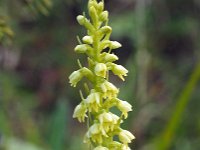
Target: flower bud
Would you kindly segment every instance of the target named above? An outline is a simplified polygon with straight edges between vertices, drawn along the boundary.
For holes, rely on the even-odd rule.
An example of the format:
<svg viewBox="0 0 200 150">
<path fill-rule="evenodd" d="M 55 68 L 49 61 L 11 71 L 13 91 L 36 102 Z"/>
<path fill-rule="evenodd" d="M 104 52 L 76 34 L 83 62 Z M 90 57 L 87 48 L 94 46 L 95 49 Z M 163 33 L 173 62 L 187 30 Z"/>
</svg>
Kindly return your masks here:
<svg viewBox="0 0 200 150">
<path fill-rule="evenodd" d="M 83 45 L 77 45 L 74 50 L 76 51 L 74 52 L 81 53 L 86 53 L 87 49 L 87 45 L 85 44 L 81 44 Z"/>
<path fill-rule="evenodd" d="M 95 1 L 93 0 L 89 0 L 88 5 L 88 10 L 89 10 L 91 6 L 92 8 L 92 6 L 96 8 L 98 7 L 98 2 L 97 4 L 96 0 Z"/>
<path fill-rule="evenodd" d="M 116 55 L 112 54 L 106 53 L 104 57 L 104 60 L 107 62 L 111 62 L 115 61 L 119 59 Z"/>
<path fill-rule="evenodd" d="M 105 26 L 101 28 L 100 31 L 105 34 L 110 33 L 111 33 L 112 29 L 110 26 Z"/>
<path fill-rule="evenodd" d="M 108 48 L 110 45 L 110 40 L 103 40 L 100 44 L 100 49 L 102 50 Z"/>
<path fill-rule="evenodd" d="M 69 77 L 69 83 L 71 83 L 71 86 L 76 87 L 76 85 L 82 78 L 83 77 L 82 73 L 80 73 L 79 69 L 78 71 L 74 71 Z"/>
<path fill-rule="evenodd" d="M 79 122 L 84 122 L 85 121 L 85 117 L 87 117 L 86 113 L 87 111 L 87 107 L 85 105 L 81 104 L 77 105 L 75 109 L 73 114 L 73 118 L 78 118 Z"/>
<path fill-rule="evenodd" d="M 110 48 L 112 49 L 116 49 L 121 47 L 122 46 L 119 42 L 115 41 L 112 41 L 110 44 Z"/>
<path fill-rule="evenodd" d="M 108 11 L 103 11 L 100 16 L 100 20 L 103 21 L 109 20 L 108 19 L 108 13 L 109 15 Z"/>
<path fill-rule="evenodd" d="M 84 43 L 88 44 L 92 44 L 93 43 L 93 39 L 92 36 L 84 36 L 82 39 Z"/>
<path fill-rule="evenodd" d="M 92 6 L 89 8 L 89 12 L 90 16 L 92 19 L 94 26 L 97 26 L 98 24 L 98 17 L 97 12 L 94 6 Z"/>
<path fill-rule="evenodd" d="M 92 25 L 88 19 L 84 16 L 83 15 L 79 15 L 78 17 L 77 15 L 77 20 L 79 24 L 85 26 L 85 29 L 86 27 L 89 31 L 93 31 L 94 29 L 93 25 Z"/>
<path fill-rule="evenodd" d="M 98 11 L 101 12 L 104 10 L 104 3 L 103 2 L 99 2 L 97 6 Z"/>
<path fill-rule="evenodd" d="M 131 140 L 135 139 L 134 135 L 130 132 L 126 130 L 122 130 L 119 134 L 119 139 L 122 143 L 127 144 L 127 143 L 131 143 Z"/>
<path fill-rule="evenodd" d="M 106 65 L 103 63 L 97 63 L 95 67 L 95 74 L 98 76 L 105 78 L 106 77 L 107 69 Z"/>
<path fill-rule="evenodd" d="M 80 25 L 84 25 L 85 21 L 85 17 L 82 15 L 78 15 L 77 18 L 77 20 Z"/>
</svg>

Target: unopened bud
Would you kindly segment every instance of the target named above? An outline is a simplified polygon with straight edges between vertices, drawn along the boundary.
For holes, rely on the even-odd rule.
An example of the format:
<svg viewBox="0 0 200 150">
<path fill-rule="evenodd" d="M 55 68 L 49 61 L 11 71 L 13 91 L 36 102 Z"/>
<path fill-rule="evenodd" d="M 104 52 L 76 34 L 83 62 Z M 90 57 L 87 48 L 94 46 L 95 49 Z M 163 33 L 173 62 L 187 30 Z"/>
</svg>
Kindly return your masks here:
<svg viewBox="0 0 200 150">
<path fill-rule="evenodd" d="M 92 19 L 94 26 L 97 26 L 98 24 L 98 17 L 96 8 L 93 6 L 92 5 L 89 9 L 89 12 L 90 16 Z"/>
<path fill-rule="evenodd" d="M 100 29 L 101 31 L 102 32 L 106 34 L 107 33 L 111 33 L 112 29 L 110 26 L 105 26 Z"/>
<path fill-rule="evenodd" d="M 119 59 L 115 54 L 112 54 L 106 53 L 104 59 L 106 62 L 111 62 L 115 61 Z"/>
<path fill-rule="evenodd" d="M 85 21 L 85 17 L 82 15 L 78 15 L 77 18 L 77 20 L 80 25 L 84 25 Z"/>
<path fill-rule="evenodd" d="M 88 5 L 88 11 L 90 7 L 95 6 L 93 7 L 97 8 L 97 4 L 98 5 L 96 1 L 90 0 L 89 0 Z"/>
<path fill-rule="evenodd" d="M 119 42 L 115 41 L 112 41 L 110 44 L 110 48 L 112 49 L 116 49 L 121 47 L 122 46 Z"/>
<path fill-rule="evenodd" d="M 109 20 L 108 19 L 108 11 L 103 11 L 100 16 L 100 20 L 103 21 Z"/>
<path fill-rule="evenodd" d="M 104 9 L 104 3 L 103 2 L 99 2 L 97 6 L 97 9 L 100 11 L 98 12 L 102 12 Z"/>
<path fill-rule="evenodd" d="M 82 39 L 84 43 L 88 44 L 92 44 L 93 42 L 93 38 L 90 36 L 84 36 Z"/>
<path fill-rule="evenodd" d="M 75 52 L 81 53 L 85 53 L 87 50 L 87 45 L 85 44 L 81 44 L 83 45 L 77 45 L 74 50 L 75 50 Z"/>
<path fill-rule="evenodd" d="M 79 24 L 84 26 L 89 30 L 91 31 L 95 29 L 94 28 L 92 24 L 90 22 L 85 16 L 81 15 L 79 15 L 78 17 L 77 15 L 77 20 Z"/>
</svg>

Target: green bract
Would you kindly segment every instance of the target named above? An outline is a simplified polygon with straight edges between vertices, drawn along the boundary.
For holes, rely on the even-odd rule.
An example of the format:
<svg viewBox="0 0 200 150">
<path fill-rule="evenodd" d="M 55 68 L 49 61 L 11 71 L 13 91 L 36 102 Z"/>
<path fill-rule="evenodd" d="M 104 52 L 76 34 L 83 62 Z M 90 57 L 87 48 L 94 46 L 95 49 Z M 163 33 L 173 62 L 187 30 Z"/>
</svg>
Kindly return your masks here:
<svg viewBox="0 0 200 150">
<path fill-rule="evenodd" d="M 88 56 L 88 67 L 82 67 L 79 61 L 79 65 L 80 69 L 73 72 L 69 77 L 69 81 L 72 87 L 76 87 L 79 81 L 85 78 L 90 82 L 88 87 L 87 83 L 85 87 L 86 91 L 88 91 L 87 96 L 83 96 L 82 92 L 80 92 L 82 101 L 76 107 L 74 111 L 73 117 L 78 119 L 80 122 L 84 122 L 87 118 L 89 127 L 87 132 L 83 141 L 93 146 L 93 150 L 130 150 L 128 144 L 135 138 L 131 132 L 122 129 L 120 125 L 128 116 L 128 112 L 132 110 L 132 106 L 128 102 L 118 99 L 119 89 L 113 84 L 109 82 L 108 77 L 109 71 L 113 72 L 114 75 L 116 75 L 124 81 L 124 76 L 127 76 L 128 70 L 122 66 L 114 63 L 113 62 L 119 59 L 116 55 L 111 53 L 113 49 L 121 47 L 120 43 L 116 41 L 109 41 L 112 30 L 111 27 L 107 25 L 108 21 L 108 11 L 104 11 L 104 1 L 98 2 L 95 0 L 89 0 L 88 7 L 90 19 L 87 19 L 85 15 L 79 15 L 77 18 L 78 23 L 83 26 L 87 29 L 87 35 L 82 38 L 82 42 L 79 38 L 79 44 L 75 48 L 75 52 L 84 54 Z M 121 116 L 117 116 L 110 111 L 111 107 L 115 107 L 121 111 Z M 107 53 L 102 51 L 106 49 L 110 49 Z M 117 138 L 114 141 L 114 137 L 119 137 Z"/>
</svg>

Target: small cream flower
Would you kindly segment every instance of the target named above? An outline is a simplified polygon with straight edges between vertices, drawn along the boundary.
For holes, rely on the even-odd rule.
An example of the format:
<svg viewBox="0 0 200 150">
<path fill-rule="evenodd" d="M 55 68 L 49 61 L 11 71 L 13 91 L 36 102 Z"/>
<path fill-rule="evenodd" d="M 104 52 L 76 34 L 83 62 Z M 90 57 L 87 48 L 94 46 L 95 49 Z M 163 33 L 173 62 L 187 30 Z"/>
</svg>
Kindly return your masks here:
<svg viewBox="0 0 200 150">
<path fill-rule="evenodd" d="M 101 106 L 100 102 L 101 100 L 100 93 L 99 92 L 95 92 L 92 90 L 91 94 L 84 100 L 88 107 L 89 111 L 90 112 L 95 111 L 93 112 L 98 112 L 100 106 Z"/>
<path fill-rule="evenodd" d="M 121 148 L 121 150 L 131 150 L 130 147 L 129 148 L 127 144 L 124 145 L 124 143 Z"/>
<path fill-rule="evenodd" d="M 111 150 L 121 150 L 122 146 L 122 143 L 121 143 L 117 141 L 112 141 L 110 144 L 110 146 Z"/>
<path fill-rule="evenodd" d="M 71 86 L 76 87 L 77 83 L 84 77 L 86 77 L 90 80 L 92 81 L 93 79 L 93 74 L 88 68 L 84 67 L 78 70 L 73 72 L 69 77 L 69 83 L 71 83 Z"/>
<path fill-rule="evenodd" d="M 105 78 L 106 77 L 107 69 L 106 65 L 103 63 L 97 63 L 95 67 L 95 74 L 98 76 Z"/>
<path fill-rule="evenodd" d="M 118 122 L 119 118 L 118 116 L 110 112 L 106 113 L 108 112 L 104 112 L 98 116 L 99 121 L 102 127 L 106 132 L 113 131 L 115 127 L 115 126 Z"/>
<path fill-rule="evenodd" d="M 81 80 L 83 76 L 81 72 L 80 74 L 80 70 L 76 70 L 78 71 L 74 71 L 69 77 L 69 84 L 70 82 L 71 86 L 76 87 L 77 83 Z"/>
<path fill-rule="evenodd" d="M 113 121 L 112 116 L 110 113 L 105 112 L 101 114 L 100 113 L 99 117 L 98 117 L 101 124 L 105 122 L 112 122 Z"/>
<path fill-rule="evenodd" d="M 97 146 L 99 147 L 94 148 L 94 150 L 110 150 L 108 148 L 101 146 Z"/>
<path fill-rule="evenodd" d="M 127 76 L 128 70 L 121 65 L 119 65 L 113 64 L 112 69 L 111 69 L 114 74 L 118 76 L 120 77 L 118 78 L 121 78 L 124 82 L 124 77 L 122 76 Z"/>
<path fill-rule="evenodd" d="M 73 114 L 73 118 L 77 118 L 79 121 L 80 122 L 84 122 L 85 121 L 85 117 L 87 117 L 86 112 L 87 114 L 87 108 L 84 104 L 81 104 L 77 105 L 75 109 Z"/>
<path fill-rule="evenodd" d="M 102 83 L 101 86 L 101 90 L 102 90 L 104 94 L 103 97 L 106 98 L 110 98 L 108 99 L 115 98 L 116 98 L 119 91 L 113 84 L 107 81 L 106 81 Z"/>
<path fill-rule="evenodd" d="M 132 111 L 132 105 L 126 101 L 124 101 L 117 99 L 118 101 L 117 106 L 118 108 L 122 113 L 123 114 L 125 119 L 128 117 L 128 112 Z"/>
<path fill-rule="evenodd" d="M 106 137 L 107 137 L 106 133 L 103 129 L 99 123 L 94 123 L 89 129 L 87 133 L 86 134 L 86 139 L 90 139 L 94 142 L 96 143 L 100 143 L 100 145 L 103 141 L 103 136 Z"/>
<path fill-rule="evenodd" d="M 122 143 L 127 144 L 127 143 L 131 143 L 131 140 L 135 139 L 134 135 L 130 132 L 126 130 L 121 130 L 121 132 L 119 134 L 119 139 Z"/>
</svg>

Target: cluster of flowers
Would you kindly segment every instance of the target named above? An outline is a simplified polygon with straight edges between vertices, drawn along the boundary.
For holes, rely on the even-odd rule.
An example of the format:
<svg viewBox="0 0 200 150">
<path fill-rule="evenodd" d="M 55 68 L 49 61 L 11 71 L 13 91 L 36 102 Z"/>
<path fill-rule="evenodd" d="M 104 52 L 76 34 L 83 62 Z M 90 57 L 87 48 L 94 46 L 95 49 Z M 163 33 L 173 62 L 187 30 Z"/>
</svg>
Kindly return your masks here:
<svg viewBox="0 0 200 150">
<path fill-rule="evenodd" d="M 120 78 L 124 81 L 124 76 L 127 76 L 128 70 L 122 66 L 114 63 L 113 62 L 119 59 L 116 55 L 111 53 L 112 50 L 121 47 L 120 43 L 116 41 L 109 41 L 112 30 L 111 27 L 107 25 L 108 21 L 108 11 L 104 11 L 104 1 L 97 2 L 96 0 L 89 0 L 88 5 L 89 14 L 91 21 L 87 19 L 85 15 L 81 15 L 77 16 L 77 20 L 80 25 L 84 26 L 87 30 L 88 35 L 83 37 L 81 42 L 79 39 L 79 44 L 75 48 L 75 52 L 80 53 L 85 53 L 88 57 L 88 67 L 83 67 L 80 64 L 80 69 L 72 73 L 69 77 L 69 81 L 73 87 L 76 87 L 77 83 L 85 77 L 90 81 L 91 88 L 89 94 L 85 99 L 81 93 L 82 100 L 80 104 L 76 106 L 74 112 L 73 117 L 78 119 L 80 122 L 84 122 L 87 117 L 89 124 L 89 128 L 85 136 L 84 141 L 92 145 L 94 150 L 130 150 L 128 144 L 135 138 L 132 133 L 128 131 L 121 128 L 120 125 L 128 116 L 128 112 L 132 110 L 132 106 L 128 102 L 121 100 L 117 98 L 119 91 L 117 87 L 108 81 L 108 77 L 109 71 L 111 71 Z M 116 107 L 122 112 L 120 117 L 110 111 L 111 107 Z M 102 51 L 108 48 L 108 52 L 104 52 Z"/>
</svg>

